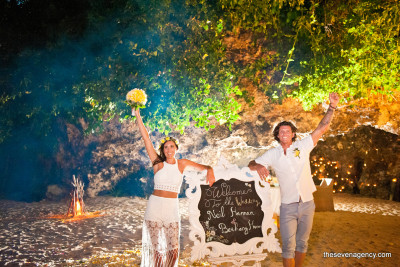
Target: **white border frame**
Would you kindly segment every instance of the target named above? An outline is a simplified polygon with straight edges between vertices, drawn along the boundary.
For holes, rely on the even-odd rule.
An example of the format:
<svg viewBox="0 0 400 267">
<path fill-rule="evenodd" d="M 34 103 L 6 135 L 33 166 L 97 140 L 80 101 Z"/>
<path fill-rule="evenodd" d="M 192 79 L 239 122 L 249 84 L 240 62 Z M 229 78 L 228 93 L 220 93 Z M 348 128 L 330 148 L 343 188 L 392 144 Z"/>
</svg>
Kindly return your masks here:
<svg viewBox="0 0 400 267">
<path fill-rule="evenodd" d="M 198 206 L 201 196 L 201 189 L 200 185 L 206 184 L 205 177 L 206 171 L 200 173 L 192 171 L 185 172 L 185 179 L 189 186 L 185 191 L 186 195 L 189 199 L 189 214 L 190 230 L 189 237 L 194 243 L 191 253 L 191 260 L 194 261 L 202 259 L 206 257 L 222 257 L 227 256 L 262 253 L 265 249 L 271 252 L 282 252 L 278 239 L 274 236 L 277 231 L 277 227 L 274 223 L 272 206 L 270 194 L 270 188 L 269 184 L 261 180 L 256 172 L 250 171 L 249 167 L 240 168 L 222 159 L 217 167 L 214 168 L 214 173 L 217 180 L 221 179 L 228 180 L 231 178 L 235 178 L 241 181 L 248 182 L 255 181 L 255 189 L 262 202 L 261 208 L 264 213 L 264 217 L 262 223 L 262 229 L 263 237 L 259 237 L 253 238 L 242 244 L 236 243 L 229 245 L 224 244 L 215 241 L 206 243 L 204 228 L 199 221 L 200 213 Z M 267 234 L 269 228 L 272 230 Z"/>
</svg>

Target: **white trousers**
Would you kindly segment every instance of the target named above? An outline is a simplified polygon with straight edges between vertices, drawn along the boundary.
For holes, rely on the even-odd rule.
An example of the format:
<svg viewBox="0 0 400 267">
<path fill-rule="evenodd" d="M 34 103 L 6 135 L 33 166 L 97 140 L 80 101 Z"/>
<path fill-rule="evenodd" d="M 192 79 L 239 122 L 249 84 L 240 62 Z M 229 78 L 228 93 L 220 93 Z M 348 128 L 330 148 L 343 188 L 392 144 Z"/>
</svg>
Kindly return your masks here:
<svg viewBox="0 0 400 267">
<path fill-rule="evenodd" d="M 179 213 L 179 202 L 178 198 L 165 198 L 151 195 L 148 202 L 144 218 L 142 237 L 142 256 L 141 267 L 148 267 L 159 266 L 172 267 L 177 266 L 179 255 L 180 216 Z"/>
</svg>

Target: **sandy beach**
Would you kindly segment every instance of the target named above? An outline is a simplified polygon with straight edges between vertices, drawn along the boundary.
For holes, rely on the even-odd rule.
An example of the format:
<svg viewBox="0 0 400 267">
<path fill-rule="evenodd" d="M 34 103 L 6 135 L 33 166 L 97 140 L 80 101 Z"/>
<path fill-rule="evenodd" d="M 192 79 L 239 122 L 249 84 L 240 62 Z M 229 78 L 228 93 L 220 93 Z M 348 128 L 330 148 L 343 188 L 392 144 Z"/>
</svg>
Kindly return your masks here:
<svg viewBox="0 0 400 267">
<path fill-rule="evenodd" d="M 141 225 L 147 200 L 141 198 L 117 197 L 97 197 L 85 200 L 87 210 L 91 212 L 98 211 L 104 216 L 71 222 L 66 222 L 48 217 L 67 213 L 68 203 L 43 201 L 32 203 L 17 202 L 4 200 L 0 201 L 0 266 L 140 266 Z M 335 212 L 319 212 L 315 213 L 313 228 L 310 239 L 308 255 L 305 262 L 305 266 L 400 266 L 400 203 L 345 194 L 334 194 Z M 190 261 L 191 242 L 188 237 L 189 232 L 188 209 L 188 198 L 181 198 L 180 205 L 182 218 L 181 255 L 179 266 L 209 265 L 206 260 L 194 263 Z M 269 253 L 267 258 L 262 262 L 262 266 L 281 266 L 281 255 L 277 253 Z M 368 256 L 362 253 L 376 253 Z M 346 255 L 339 255 L 338 253 L 350 253 Z M 280 239 L 279 230 L 276 236 Z M 328 257 L 336 253 L 335 257 Z"/>
</svg>

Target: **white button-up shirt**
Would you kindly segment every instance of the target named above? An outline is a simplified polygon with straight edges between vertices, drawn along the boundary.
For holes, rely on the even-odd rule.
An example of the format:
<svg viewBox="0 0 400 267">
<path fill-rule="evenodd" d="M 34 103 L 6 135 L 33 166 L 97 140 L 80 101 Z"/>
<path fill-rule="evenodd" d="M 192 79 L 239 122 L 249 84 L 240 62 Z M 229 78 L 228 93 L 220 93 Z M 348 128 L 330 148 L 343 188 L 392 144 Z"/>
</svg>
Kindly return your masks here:
<svg viewBox="0 0 400 267">
<path fill-rule="evenodd" d="M 317 190 L 312 178 L 309 157 L 310 153 L 314 147 L 314 144 L 311 135 L 303 139 L 293 142 L 291 146 L 286 151 L 286 156 L 281 145 L 275 148 L 269 150 L 254 161 L 268 168 L 268 166 L 272 167 L 276 174 L 280 185 L 281 199 L 282 203 L 287 204 L 299 201 L 299 196 L 304 203 L 313 199 L 313 192 Z"/>
</svg>

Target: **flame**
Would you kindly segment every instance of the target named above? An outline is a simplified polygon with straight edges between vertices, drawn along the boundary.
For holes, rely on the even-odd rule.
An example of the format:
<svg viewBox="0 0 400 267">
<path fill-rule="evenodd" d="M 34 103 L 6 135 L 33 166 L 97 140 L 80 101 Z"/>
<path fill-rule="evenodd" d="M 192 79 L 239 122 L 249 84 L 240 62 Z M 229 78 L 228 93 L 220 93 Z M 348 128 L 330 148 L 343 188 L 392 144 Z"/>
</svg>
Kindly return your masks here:
<svg viewBox="0 0 400 267">
<path fill-rule="evenodd" d="M 82 207 L 80 203 L 80 201 L 76 201 L 76 208 L 75 206 L 76 210 L 76 216 L 79 216 L 83 214 Z"/>
<path fill-rule="evenodd" d="M 86 211 L 83 199 L 83 183 L 77 179 L 73 175 L 73 181 L 72 185 L 75 187 L 74 191 L 70 194 L 72 198 L 66 215 L 53 215 L 45 218 L 61 219 L 62 222 L 72 222 L 78 220 L 89 218 L 93 218 L 106 215 L 102 211 L 88 212 Z"/>
</svg>

